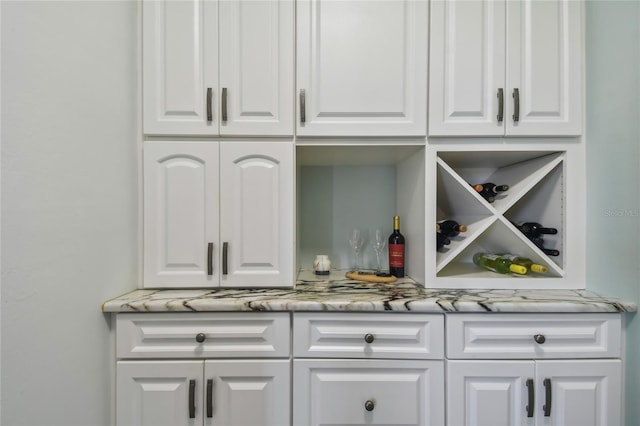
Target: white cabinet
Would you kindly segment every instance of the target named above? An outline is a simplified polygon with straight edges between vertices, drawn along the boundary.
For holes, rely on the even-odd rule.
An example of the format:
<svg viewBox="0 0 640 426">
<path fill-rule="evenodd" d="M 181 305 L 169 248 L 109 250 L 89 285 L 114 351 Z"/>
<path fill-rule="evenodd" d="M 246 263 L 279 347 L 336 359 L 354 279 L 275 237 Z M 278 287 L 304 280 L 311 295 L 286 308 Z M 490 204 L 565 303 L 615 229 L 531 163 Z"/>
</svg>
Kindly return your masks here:
<svg viewBox="0 0 640 426">
<path fill-rule="evenodd" d="M 593 360 L 533 361 L 488 361 L 484 360 L 464 361 L 447 361 L 447 402 L 448 424 L 454 426 L 488 425 L 497 426 L 528 425 L 577 426 L 591 425 L 596 426 L 610 426 L 621 425 L 621 360 Z"/>
<path fill-rule="evenodd" d="M 443 359 L 444 317 L 437 314 L 418 314 L 342 313 L 323 314 L 311 313 L 294 313 L 293 336 L 294 340 L 293 421 L 294 426 L 329 425 L 444 425 L 444 370 Z"/>
<path fill-rule="evenodd" d="M 433 0 L 431 6 L 429 136 L 500 136 L 537 135 L 560 136 L 580 135 L 582 131 L 583 101 L 583 2 L 570 0 L 536 1 L 528 0 L 506 1 L 480 0 Z"/>
<path fill-rule="evenodd" d="M 603 426 L 621 425 L 622 374 L 620 316 L 608 314 L 509 314 L 477 315 L 452 314 L 447 316 L 447 416 L 449 425 L 454 426 L 486 424 L 496 426 L 527 425 L 580 426 L 584 425 Z"/>
<path fill-rule="evenodd" d="M 117 366 L 117 426 L 148 426 L 211 425 L 251 425 L 280 426 L 289 424 L 290 396 L 290 360 L 282 360 L 154 361 L 118 361 Z"/>
<path fill-rule="evenodd" d="M 245 1 L 186 0 L 143 1 L 143 114 L 145 134 L 186 135 L 288 135 L 293 134 L 294 24 L 294 2 L 287 0 Z"/>
<path fill-rule="evenodd" d="M 293 286 L 294 213 L 293 200 L 294 175 L 293 166 L 293 144 L 288 142 L 146 142 L 144 149 L 144 287 L 176 287 Z"/>
<path fill-rule="evenodd" d="M 116 417 L 118 426 L 241 425 L 281 426 L 290 424 L 291 400 L 291 373 L 289 329 L 289 313 L 226 313 L 165 314 L 123 314 L 118 316 L 116 333 L 118 360 L 116 366 Z"/>
<path fill-rule="evenodd" d="M 341 1 L 303 0 L 297 2 L 297 86 L 299 101 L 297 134 L 303 136 L 426 136 L 426 112 L 428 28 L 428 2 L 421 0 L 386 0 L 373 2 L 353 0 Z"/>
<path fill-rule="evenodd" d="M 395 360 L 294 360 L 294 426 L 344 425 L 444 425 L 443 368 L 442 361 L 406 360 L 399 362 Z"/>
</svg>

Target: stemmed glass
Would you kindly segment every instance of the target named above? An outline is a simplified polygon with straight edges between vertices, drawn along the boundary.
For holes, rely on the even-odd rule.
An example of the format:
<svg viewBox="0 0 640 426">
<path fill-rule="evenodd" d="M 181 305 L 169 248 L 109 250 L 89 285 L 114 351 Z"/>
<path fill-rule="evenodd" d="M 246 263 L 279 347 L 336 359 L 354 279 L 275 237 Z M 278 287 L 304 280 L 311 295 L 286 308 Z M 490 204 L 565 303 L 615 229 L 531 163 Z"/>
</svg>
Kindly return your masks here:
<svg viewBox="0 0 640 426">
<path fill-rule="evenodd" d="M 354 252 L 355 256 L 355 266 L 354 270 L 357 271 L 360 269 L 360 263 L 359 258 L 360 252 L 364 244 L 364 239 L 360 230 L 358 229 L 353 229 L 350 235 L 349 242 Z"/>
<path fill-rule="evenodd" d="M 386 235 L 382 229 L 375 229 L 374 234 L 373 242 L 372 243 L 376 256 L 377 263 L 377 267 L 376 271 L 381 273 L 381 266 L 380 257 L 386 245 L 387 240 Z"/>
</svg>

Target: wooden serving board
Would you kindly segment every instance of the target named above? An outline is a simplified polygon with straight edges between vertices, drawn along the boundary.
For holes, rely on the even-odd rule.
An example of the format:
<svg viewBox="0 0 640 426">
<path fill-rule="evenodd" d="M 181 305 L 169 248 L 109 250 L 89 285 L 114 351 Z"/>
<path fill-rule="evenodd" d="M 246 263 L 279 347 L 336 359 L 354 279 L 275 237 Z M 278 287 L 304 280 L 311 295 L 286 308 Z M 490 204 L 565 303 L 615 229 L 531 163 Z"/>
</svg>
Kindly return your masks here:
<svg viewBox="0 0 640 426">
<path fill-rule="evenodd" d="M 345 274 L 347 278 L 360 281 L 376 283 L 392 283 L 398 280 L 395 276 L 385 277 L 376 276 L 375 274 L 360 274 L 354 271 L 350 271 Z"/>
</svg>

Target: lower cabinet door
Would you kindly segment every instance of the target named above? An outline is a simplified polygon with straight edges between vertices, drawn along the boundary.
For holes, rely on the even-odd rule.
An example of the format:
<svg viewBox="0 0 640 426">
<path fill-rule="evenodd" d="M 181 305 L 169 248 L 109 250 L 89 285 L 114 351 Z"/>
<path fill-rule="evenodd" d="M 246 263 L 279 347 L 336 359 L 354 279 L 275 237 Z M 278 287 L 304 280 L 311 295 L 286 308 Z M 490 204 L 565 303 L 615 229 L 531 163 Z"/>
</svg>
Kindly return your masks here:
<svg viewBox="0 0 640 426">
<path fill-rule="evenodd" d="M 291 398 L 290 387 L 290 360 L 227 360 L 205 361 L 205 425 L 246 426 L 285 426 L 290 425 L 290 402 Z"/>
<path fill-rule="evenodd" d="M 621 361 L 617 359 L 537 361 L 497 361 L 491 360 L 447 361 L 447 423 L 451 426 L 512 426 L 516 425 L 533 426 L 621 426 Z"/>
<path fill-rule="evenodd" d="M 536 361 L 536 425 L 571 426 L 621 426 L 621 400 L 622 396 L 621 371 L 621 361 L 616 359 L 592 360 Z"/>
<path fill-rule="evenodd" d="M 310 360 L 294 360 L 294 387 L 293 406 L 294 426 L 339 425 L 444 425 L 444 370 L 443 361 L 353 360 Z"/>
<path fill-rule="evenodd" d="M 535 397 L 534 382 L 534 361 L 447 361 L 447 424 L 451 426 L 514 426 L 519 425 L 534 426 L 535 406 L 529 406 L 530 397 Z"/>
<path fill-rule="evenodd" d="M 203 425 L 202 403 L 203 378 L 203 361 L 118 361 L 117 366 L 117 378 L 116 417 L 118 426 L 162 426 Z"/>
<path fill-rule="evenodd" d="M 291 399 L 290 386 L 291 371 L 289 360 L 238 360 L 194 361 L 118 361 L 117 366 L 117 380 L 116 417 L 118 426 L 223 426 L 290 426 Z"/>
</svg>

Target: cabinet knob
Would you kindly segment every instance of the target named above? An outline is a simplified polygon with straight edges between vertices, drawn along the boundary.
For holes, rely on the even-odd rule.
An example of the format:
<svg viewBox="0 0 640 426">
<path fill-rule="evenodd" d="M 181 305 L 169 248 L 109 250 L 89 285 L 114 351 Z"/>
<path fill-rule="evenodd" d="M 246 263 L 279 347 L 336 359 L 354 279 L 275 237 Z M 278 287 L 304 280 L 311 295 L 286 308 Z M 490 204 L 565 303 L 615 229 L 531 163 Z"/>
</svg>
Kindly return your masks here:
<svg viewBox="0 0 640 426">
<path fill-rule="evenodd" d="M 206 337 L 207 336 L 203 333 L 198 333 L 195 338 L 198 343 L 201 343 L 205 341 Z"/>
<path fill-rule="evenodd" d="M 540 334 L 536 334 L 535 336 L 534 334 L 534 339 L 536 343 L 541 344 L 545 343 L 546 339 L 544 335 Z"/>
<path fill-rule="evenodd" d="M 374 335 L 370 333 L 367 333 L 364 337 L 365 342 L 370 344 L 371 343 L 375 340 Z"/>
<path fill-rule="evenodd" d="M 375 407 L 374 401 L 370 400 L 367 400 L 364 405 L 366 411 L 373 411 Z"/>
</svg>

